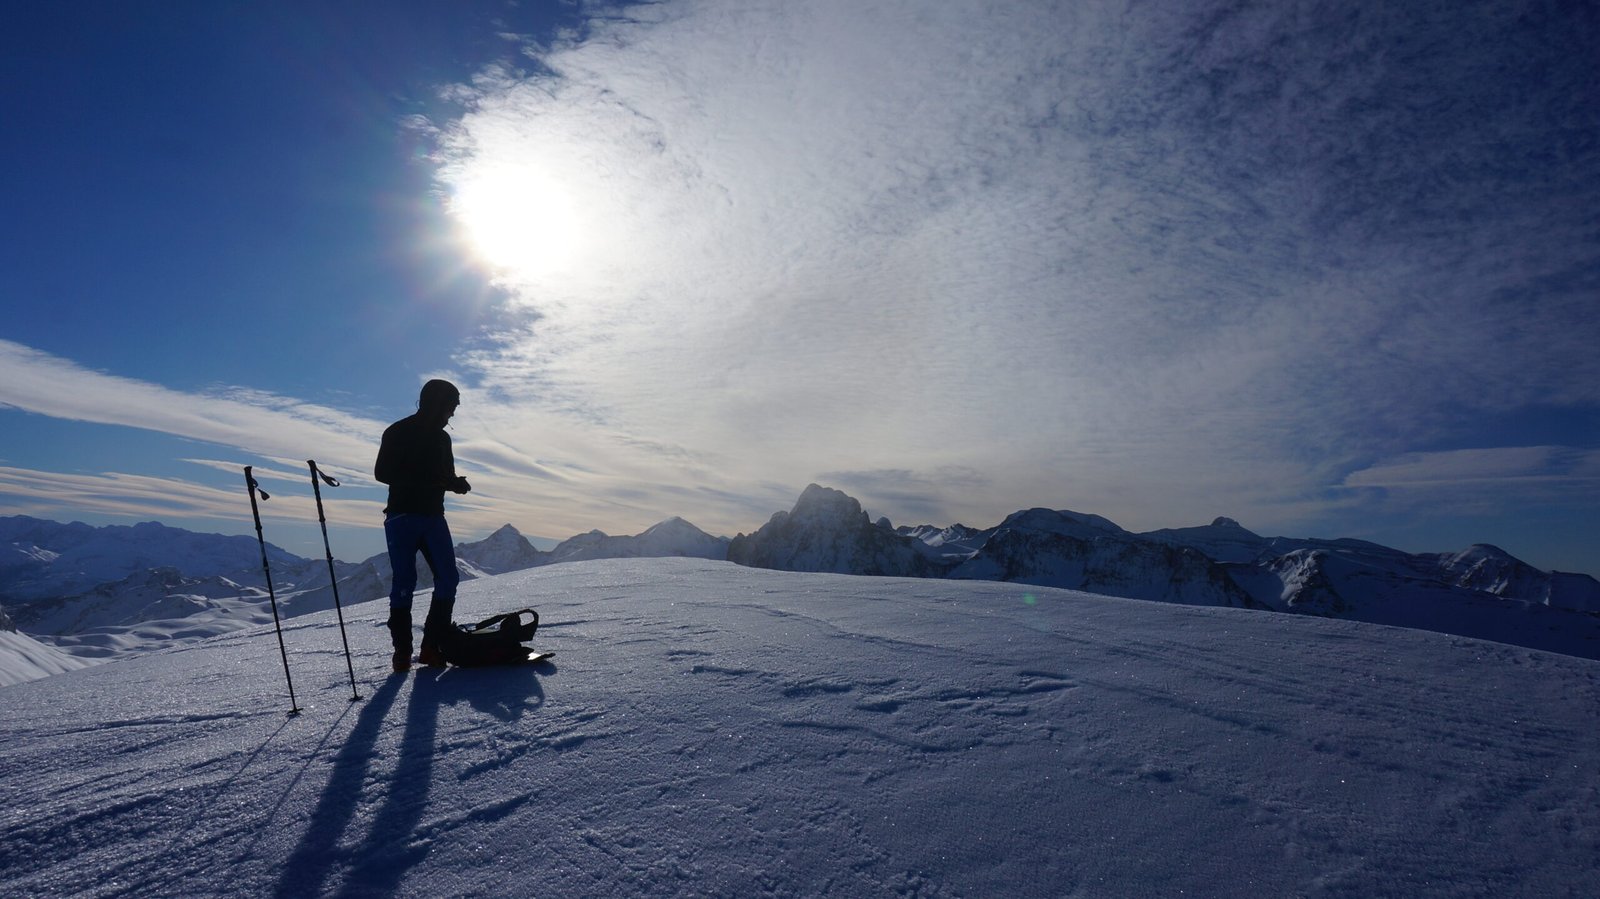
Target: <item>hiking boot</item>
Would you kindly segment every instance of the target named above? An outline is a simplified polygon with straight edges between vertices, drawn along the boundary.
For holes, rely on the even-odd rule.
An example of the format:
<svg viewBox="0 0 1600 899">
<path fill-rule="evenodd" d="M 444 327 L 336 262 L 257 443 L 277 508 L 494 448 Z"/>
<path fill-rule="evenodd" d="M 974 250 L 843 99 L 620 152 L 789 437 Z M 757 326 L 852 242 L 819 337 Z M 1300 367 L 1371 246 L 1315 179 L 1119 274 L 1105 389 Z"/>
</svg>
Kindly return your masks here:
<svg viewBox="0 0 1600 899">
<path fill-rule="evenodd" d="M 424 624 L 420 652 L 418 658 L 419 664 L 430 667 L 443 667 L 446 661 L 440 647 L 454 629 L 451 619 L 452 604 L 435 602 L 431 606 Z"/>
<path fill-rule="evenodd" d="M 409 671 L 411 663 L 412 639 L 412 623 L 410 609 L 391 609 L 390 618 L 386 623 L 390 633 L 394 651 L 392 659 L 393 670 L 398 673 Z"/>
</svg>

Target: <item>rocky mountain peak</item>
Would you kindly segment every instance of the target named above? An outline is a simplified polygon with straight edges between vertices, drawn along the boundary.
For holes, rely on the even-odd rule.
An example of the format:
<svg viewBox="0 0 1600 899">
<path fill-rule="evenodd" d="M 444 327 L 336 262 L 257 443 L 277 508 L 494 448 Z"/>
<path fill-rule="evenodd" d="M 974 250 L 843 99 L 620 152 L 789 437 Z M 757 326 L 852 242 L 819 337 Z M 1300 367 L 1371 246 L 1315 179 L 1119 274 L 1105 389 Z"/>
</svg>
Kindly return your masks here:
<svg viewBox="0 0 1600 899">
<path fill-rule="evenodd" d="M 789 515 L 798 518 L 817 521 L 828 520 L 842 522 L 868 521 L 858 500 L 837 489 L 824 487 L 813 483 L 804 490 Z"/>
<path fill-rule="evenodd" d="M 841 491 L 810 484 L 789 513 L 780 512 L 754 534 L 736 536 L 728 547 L 727 560 L 743 565 L 784 570 L 900 576 L 937 576 L 937 571 L 918 541 L 872 523 L 858 501 Z"/>
</svg>

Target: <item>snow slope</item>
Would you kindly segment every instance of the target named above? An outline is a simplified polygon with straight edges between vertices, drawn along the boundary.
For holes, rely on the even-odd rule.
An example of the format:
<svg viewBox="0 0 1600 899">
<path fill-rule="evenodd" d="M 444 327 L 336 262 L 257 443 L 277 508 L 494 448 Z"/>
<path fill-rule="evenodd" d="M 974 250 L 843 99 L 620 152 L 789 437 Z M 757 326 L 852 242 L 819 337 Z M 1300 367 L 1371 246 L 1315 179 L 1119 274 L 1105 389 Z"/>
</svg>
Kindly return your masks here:
<svg viewBox="0 0 1600 899">
<path fill-rule="evenodd" d="M 385 674 L 381 602 L 346 608 L 364 699 L 353 703 L 332 613 L 296 617 L 285 628 L 302 714 L 291 717 L 273 631 L 260 627 L 0 690 L 0 774 L 8 799 L 0 815 L 0 895 L 979 896 L 1282 895 L 1585 896 L 1600 894 L 1600 662 L 1457 637 L 1320 618 L 1151 603 L 1010 584 L 795 574 L 683 558 L 548 566 L 462 584 L 458 620 L 533 604 L 545 620 L 535 645 L 558 653 L 552 666 Z"/>
<path fill-rule="evenodd" d="M 0 688 L 96 664 L 94 659 L 68 653 L 54 647 L 46 645 L 25 634 L 0 628 Z"/>
</svg>

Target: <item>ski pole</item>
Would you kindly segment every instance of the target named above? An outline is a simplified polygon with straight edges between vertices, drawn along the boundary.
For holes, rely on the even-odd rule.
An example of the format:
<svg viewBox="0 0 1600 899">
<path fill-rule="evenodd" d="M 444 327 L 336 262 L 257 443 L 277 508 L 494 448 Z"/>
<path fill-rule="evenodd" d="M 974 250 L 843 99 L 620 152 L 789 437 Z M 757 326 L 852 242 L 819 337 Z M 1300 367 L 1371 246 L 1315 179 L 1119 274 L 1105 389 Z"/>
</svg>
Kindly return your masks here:
<svg viewBox="0 0 1600 899">
<path fill-rule="evenodd" d="M 324 542 L 335 606 L 345 652 L 352 690 L 352 702 L 362 699 L 357 690 L 353 670 L 353 664 L 339 598 L 334 562 L 328 537 L 326 522 L 320 490 L 319 479 L 331 487 L 341 486 L 338 481 L 319 469 L 314 460 L 308 460 L 321 529 Z"/>
<path fill-rule="evenodd" d="M 253 518 L 261 549 L 262 562 L 271 604 L 285 674 L 291 700 L 291 717 L 300 713 L 295 699 L 276 600 L 271 578 L 265 541 L 256 496 L 259 491 L 262 502 L 267 500 L 271 497 L 260 488 L 252 474 L 252 466 L 244 466 L 244 474 L 251 503 Z"/>
</svg>

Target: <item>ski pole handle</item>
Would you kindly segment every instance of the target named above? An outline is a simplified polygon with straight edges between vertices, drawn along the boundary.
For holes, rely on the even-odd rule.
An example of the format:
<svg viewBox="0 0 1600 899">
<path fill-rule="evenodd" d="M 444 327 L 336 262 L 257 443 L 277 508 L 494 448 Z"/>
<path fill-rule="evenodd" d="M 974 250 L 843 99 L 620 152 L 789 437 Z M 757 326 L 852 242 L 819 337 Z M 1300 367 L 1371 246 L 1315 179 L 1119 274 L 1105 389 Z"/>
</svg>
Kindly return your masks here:
<svg viewBox="0 0 1600 899">
<path fill-rule="evenodd" d="M 320 469 L 317 465 L 314 460 L 307 460 L 311 472 L 315 478 L 319 478 L 330 487 L 337 487 L 341 486 L 339 481 Z"/>
</svg>

